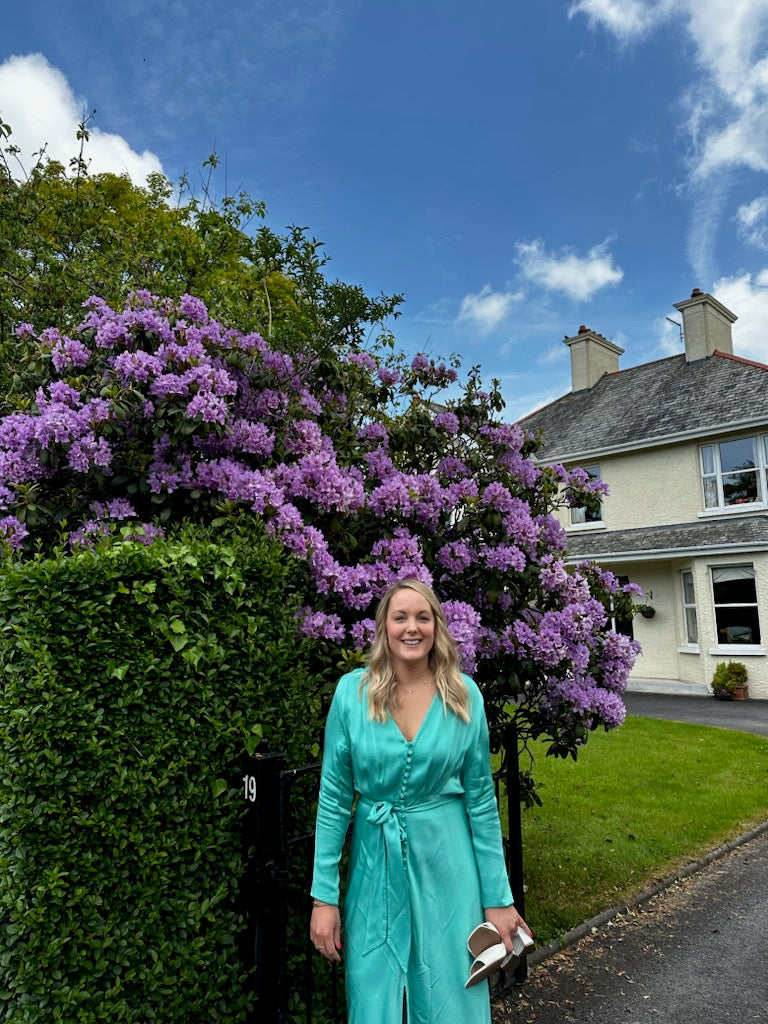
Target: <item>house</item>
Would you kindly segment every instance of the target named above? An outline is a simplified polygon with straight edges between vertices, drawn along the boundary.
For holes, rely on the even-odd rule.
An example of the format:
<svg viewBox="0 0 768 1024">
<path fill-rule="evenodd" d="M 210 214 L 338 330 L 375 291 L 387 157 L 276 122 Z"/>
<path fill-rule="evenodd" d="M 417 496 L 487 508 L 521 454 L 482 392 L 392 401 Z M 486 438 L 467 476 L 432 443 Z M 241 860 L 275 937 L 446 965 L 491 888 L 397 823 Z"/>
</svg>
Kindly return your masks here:
<svg viewBox="0 0 768 1024">
<path fill-rule="evenodd" d="M 597 510 L 575 508 L 561 513 L 568 540 L 568 562 L 592 560 L 642 587 L 649 617 L 635 616 L 630 627 L 643 649 L 629 682 L 664 691 L 681 681 L 691 693 L 705 693 L 718 661 L 742 661 L 748 669 L 750 697 L 768 699 L 768 366 L 733 355 L 732 326 L 737 317 L 711 295 L 695 289 L 689 299 L 675 304 L 682 317 L 685 353 L 622 370 L 618 369 L 622 348 L 585 326 L 565 341 L 571 355 L 572 391 L 520 421 L 525 428 L 541 434 L 540 462 L 579 466 L 608 484 L 610 491 Z"/>
</svg>

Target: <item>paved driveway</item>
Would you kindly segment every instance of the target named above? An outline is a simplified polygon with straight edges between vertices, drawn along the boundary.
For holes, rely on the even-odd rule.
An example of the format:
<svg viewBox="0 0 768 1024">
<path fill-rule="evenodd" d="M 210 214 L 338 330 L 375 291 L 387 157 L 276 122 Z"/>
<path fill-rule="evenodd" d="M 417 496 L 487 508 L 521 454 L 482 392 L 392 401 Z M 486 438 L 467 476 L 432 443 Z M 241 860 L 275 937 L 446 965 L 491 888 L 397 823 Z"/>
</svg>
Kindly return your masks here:
<svg viewBox="0 0 768 1024">
<path fill-rule="evenodd" d="M 598 920 L 579 929 L 583 937 L 564 950 L 537 961 L 534 955 L 528 981 L 494 1006 L 493 1024 L 742 1024 L 768 1024 L 768 826 L 721 857 L 700 864 L 698 870 L 606 924 Z M 768 736 L 768 701 L 717 701 L 713 698 L 632 692 L 625 694 L 628 714 L 728 728 Z"/>
<path fill-rule="evenodd" d="M 768 1016 L 768 831 L 746 843 L 589 936 L 531 969 L 527 982 L 494 1008 L 493 1024 L 724 1024 L 766 1024 Z"/>
<path fill-rule="evenodd" d="M 640 692 L 626 692 L 624 699 L 628 714 L 668 720 L 690 722 L 696 724 L 714 726 L 768 736 L 768 700 L 721 701 L 711 697 L 660 694 Z M 765 1018 L 768 1023 L 768 1009 Z"/>
</svg>

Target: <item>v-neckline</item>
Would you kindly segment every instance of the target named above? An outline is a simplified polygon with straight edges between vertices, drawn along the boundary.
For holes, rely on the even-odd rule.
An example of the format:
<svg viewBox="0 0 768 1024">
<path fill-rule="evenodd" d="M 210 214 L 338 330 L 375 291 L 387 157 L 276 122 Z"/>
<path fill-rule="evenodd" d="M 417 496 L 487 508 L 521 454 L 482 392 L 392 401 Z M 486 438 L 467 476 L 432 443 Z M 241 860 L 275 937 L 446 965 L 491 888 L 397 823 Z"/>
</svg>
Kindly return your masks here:
<svg viewBox="0 0 768 1024">
<path fill-rule="evenodd" d="M 436 690 L 419 724 L 418 728 L 410 740 L 406 737 L 401 728 L 390 712 L 389 715 L 391 721 L 405 743 L 411 745 L 418 739 L 424 727 L 426 721 L 438 696 L 438 692 Z"/>
</svg>

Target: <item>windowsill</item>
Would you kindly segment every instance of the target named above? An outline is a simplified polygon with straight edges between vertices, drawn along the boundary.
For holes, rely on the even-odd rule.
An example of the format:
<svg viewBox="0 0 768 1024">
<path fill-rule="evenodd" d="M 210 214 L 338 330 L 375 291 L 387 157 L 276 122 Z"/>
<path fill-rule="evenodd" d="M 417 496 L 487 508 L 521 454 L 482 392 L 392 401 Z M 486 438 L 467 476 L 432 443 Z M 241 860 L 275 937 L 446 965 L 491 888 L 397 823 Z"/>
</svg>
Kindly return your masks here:
<svg viewBox="0 0 768 1024">
<path fill-rule="evenodd" d="M 719 645 L 716 647 L 710 648 L 708 654 L 716 656 L 724 655 L 731 656 L 742 656 L 746 657 L 757 656 L 764 656 L 768 654 L 768 650 L 760 645 L 748 644 L 729 644 L 725 645 Z"/>
<path fill-rule="evenodd" d="M 700 652 L 700 648 L 698 644 L 690 644 L 686 645 L 680 646 L 677 649 L 678 653 L 685 654 L 693 654 L 698 655 Z"/>
<path fill-rule="evenodd" d="M 721 508 L 711 509 L 706 509 L 698 513 L 698 518 L 708 518 L 742 514 L 753 514 L 756 512 L 764 512 L 768 506 L 763 502 L 755 502 L 742 504 L 725 506 Z"/>
<path fill-rule="evenodd" d="M 594 522 L 577 524 L 570 524 L 565 527 L 566 533 L 600 530 L 606 529 L 606 525 L 603 520 Z"/>
</svg>

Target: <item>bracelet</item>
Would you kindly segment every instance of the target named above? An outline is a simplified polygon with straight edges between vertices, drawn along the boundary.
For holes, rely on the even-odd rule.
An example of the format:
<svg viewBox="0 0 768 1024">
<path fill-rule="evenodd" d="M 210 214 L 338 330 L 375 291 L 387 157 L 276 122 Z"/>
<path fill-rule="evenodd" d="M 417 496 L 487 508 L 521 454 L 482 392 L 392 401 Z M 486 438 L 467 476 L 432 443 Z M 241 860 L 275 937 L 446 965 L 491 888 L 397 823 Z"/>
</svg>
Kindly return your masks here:
<svg viewBox="0 0 768 1024">
<path fill-rule="evenodd" d="M 331 904 L 312 898 L 312 907 L 321 907 L 336 906 L 335 904 Z"/>
</svg>

